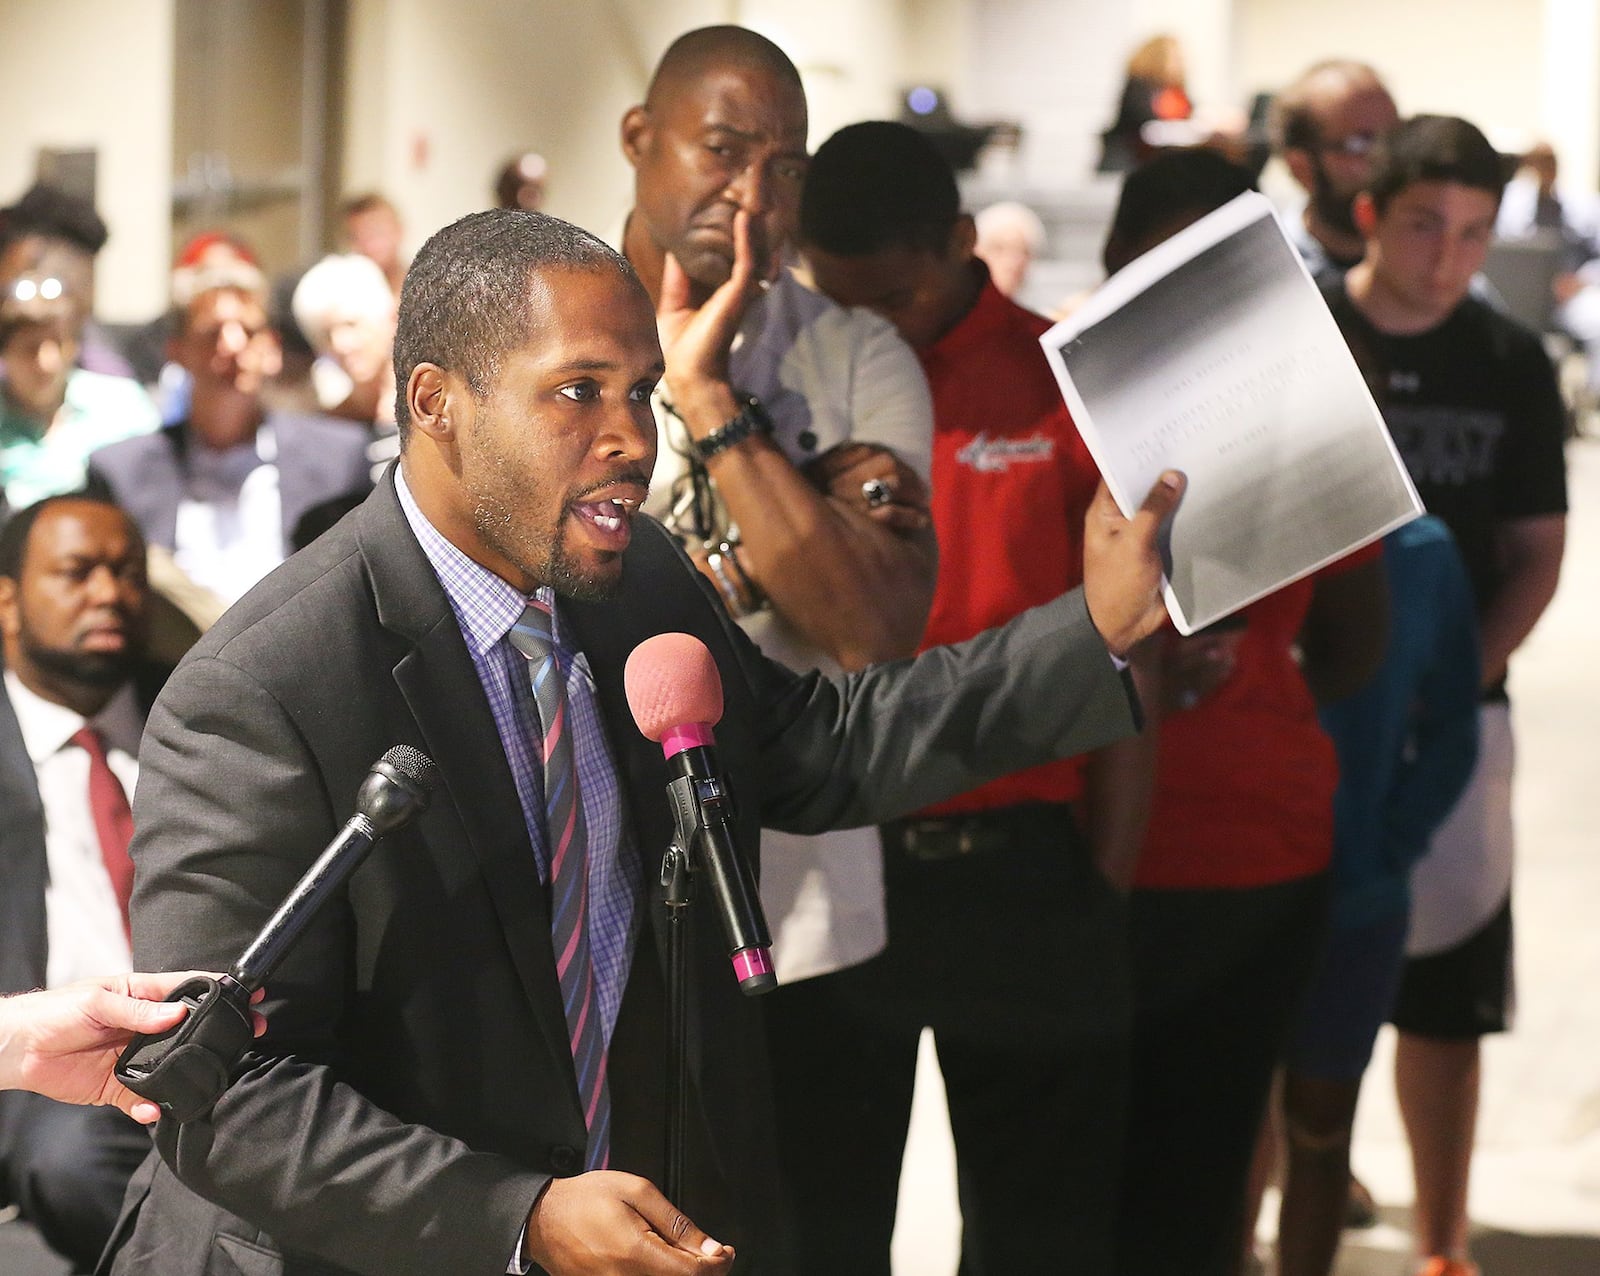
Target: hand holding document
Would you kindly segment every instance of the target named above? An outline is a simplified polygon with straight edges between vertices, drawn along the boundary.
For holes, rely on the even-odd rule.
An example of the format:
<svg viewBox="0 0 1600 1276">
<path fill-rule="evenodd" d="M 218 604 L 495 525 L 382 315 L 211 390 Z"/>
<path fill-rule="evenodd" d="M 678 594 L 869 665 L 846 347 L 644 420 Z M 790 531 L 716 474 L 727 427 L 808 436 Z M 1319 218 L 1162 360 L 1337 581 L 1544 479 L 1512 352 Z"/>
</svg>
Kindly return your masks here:
<svg viewBox="0 0 1600 1276">
<path fill-rule="evenodd" d="M 1166 537 L 1164 595 L 1176 628 L 1187 635 L 1408 522 L 1423 509 L 1360 371 L 1323 300 L 1265 198 L 1251 191 L 1236 198 L 1136 260 L 1108 280 L 1080 309 L 1040 338 L 1074 419 L 1121 510 L 1130 516 L 1163 470 L 1183 470 L 1189 484 Z"/>
</svg>

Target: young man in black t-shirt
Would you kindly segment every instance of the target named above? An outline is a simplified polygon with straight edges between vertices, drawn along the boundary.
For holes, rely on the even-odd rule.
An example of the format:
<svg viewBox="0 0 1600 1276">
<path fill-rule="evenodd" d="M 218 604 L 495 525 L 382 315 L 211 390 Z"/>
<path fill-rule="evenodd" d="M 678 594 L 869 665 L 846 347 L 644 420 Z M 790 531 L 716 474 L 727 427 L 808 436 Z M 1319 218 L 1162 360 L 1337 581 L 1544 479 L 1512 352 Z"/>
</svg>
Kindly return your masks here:
<svg viewBox="0 0 1600 1276">
<path fill-rule="evenodd" d="M 1506 665 L 1555 594 L 1565 532 L 1564 414 L 1553 371 L 1538 336 L 1468 295 L 1488 249 L 1503 185 L 1499 157 L 1478 129 L 1460 119 L 1423 116 L 1402 123 L 1377 149 L 1369 191 L 1358 197 L 1354 215 L 1366 241 L 1366 255 L 1328 295 L 1335 316 L 1380 399 L 1387 423 L 1426 506 L 1450 526 L 1469 570 L 1479 615 L 1483 664 L 1480 756 L 1474 780 L 1413 879 L 1415 897 L 1407 969 L 1393 1018 L 1400 1032 L 1396 1084 L 1412 1149 L 1417 1188 L 1415 1226 L 1424 1274 L 1454 1276 L 1476 1271 L 1467 1259 L 1467 1184 L 1476 1115 L 1481 1036 L 1505 1028 L 1510 1003 L 1511 739 L 1505 692 Z"/>
</svg>

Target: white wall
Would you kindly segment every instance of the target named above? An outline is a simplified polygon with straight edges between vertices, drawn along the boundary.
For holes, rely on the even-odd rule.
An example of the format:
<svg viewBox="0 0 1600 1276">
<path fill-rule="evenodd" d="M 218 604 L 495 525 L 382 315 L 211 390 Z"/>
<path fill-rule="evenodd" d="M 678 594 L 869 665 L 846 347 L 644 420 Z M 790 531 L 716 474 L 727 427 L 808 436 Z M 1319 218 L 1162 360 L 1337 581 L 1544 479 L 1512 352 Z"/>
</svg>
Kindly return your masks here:
<svg viewBox="0 0 1600 1276">
<path fill-rule="evenodd" d="M 425 0 L 353 0 L 349 38 L 344 164 L 347 190 L 378 188 L 400 207 L 412 248 L 449 220 L 490 204 L 492 179 L 505 160 L 524 148 L 538 149 L 549 161 L 548 210 L 603 232 L 626 207 L 626 169 L 617 147 L 617 125 L 624 109 L 641 95 L 649 60 L 666 41 L 647 14 L 635 21 L 627 4 L 573 6 L 500 0 L 452 0 L 449 22 L 440 22 L 438 6 Z"/>
<path fill-rule="evenodd" d="M 111 228 L 111 238 L 97 262 L 97 310 L 103 318 L 118 321 L 145 320 L 165 305 L 170 237 L 170 186 L 172 131 L 173 0 L 5 0 L 0 9 L 0 199 L 0 204 L 11 203 L 33 180 L 39 147 L 95 147 L 98 152 L 98 209 Z"/>
</svg>

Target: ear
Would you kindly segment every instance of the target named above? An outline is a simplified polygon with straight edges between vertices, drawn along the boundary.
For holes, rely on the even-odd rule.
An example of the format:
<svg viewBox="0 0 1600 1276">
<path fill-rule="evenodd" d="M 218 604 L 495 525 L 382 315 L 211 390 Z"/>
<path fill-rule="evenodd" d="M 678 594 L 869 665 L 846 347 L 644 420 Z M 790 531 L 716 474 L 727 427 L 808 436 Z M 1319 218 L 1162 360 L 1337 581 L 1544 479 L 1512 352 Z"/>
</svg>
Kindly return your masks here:
<svg viewBox="0 0 1600 1276">
<path fill-rule="evenodd" d="M 1304 148 L 1296 147 L 1283 150 L 1282 155 L 1285 163 L 1297 183 L 1308 192 L 1313 189 L 1315 182 L 1314 162 L 1310 152 Z"/>
<path fill-rule="evenodd" d="M 971 215 L 963 213 L 958 215 L 951 231 L 946 250 L 948 258 L 957 263 L 964 264 L 971 261 L 975 254 L 976 234 L 975 220 Z"/>
<path fill-rule="evenodd" d="M 623 154 L 633 168 L 638 169 L 652 143 L 652 128 L 648 109 L 642 105 L 635 105 L 626 112 L 621 121 L 620 135 Z"/>
<path fill-rule="evenodd" d="M 1372 238 L 1376 232 L 1380 215 L 1369 192 L 1363 191 L 1358 194 L 1352 204 L 1352 214 L 1355 225 L 1365 240 Z"/>
<path fill-rule="evenodd" d="M 0 577 L 0 633 L 9 639 L 15 636 L 18 630 L 17 583 L 12 577 Z"/>
<path fill-rule="evenodd" d="M 472 397 L 463 380 L 459 376 L 431 363 L 420 363 L 413 368 L 406 386 L 406 401 L 411 429 L 425 436 L 442 448 L 454 447 L 464 418 L 469 414 Z"/>
</svg>

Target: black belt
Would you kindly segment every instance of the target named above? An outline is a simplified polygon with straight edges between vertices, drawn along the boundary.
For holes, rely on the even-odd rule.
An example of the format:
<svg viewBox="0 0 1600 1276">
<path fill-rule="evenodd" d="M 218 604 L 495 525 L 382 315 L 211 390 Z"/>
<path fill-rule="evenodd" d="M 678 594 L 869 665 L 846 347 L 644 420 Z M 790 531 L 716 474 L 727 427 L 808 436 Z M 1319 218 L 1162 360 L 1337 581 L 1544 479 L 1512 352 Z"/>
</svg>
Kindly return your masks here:
<svg viewBox="0 0 1600 1276">
<path fill-rule="evenodd" d="M 947 860 L 968 855 L 1003 851 L 1019 844 L 1046 838 L 1060 839 L 1064 847 L 1076 843 L 1078 836 L 1071 803 L 1030 803 L 947 817 L 911 818 L 892 822 L 881 826 L 885 849 L 919 861 Z"/>
</svg>

